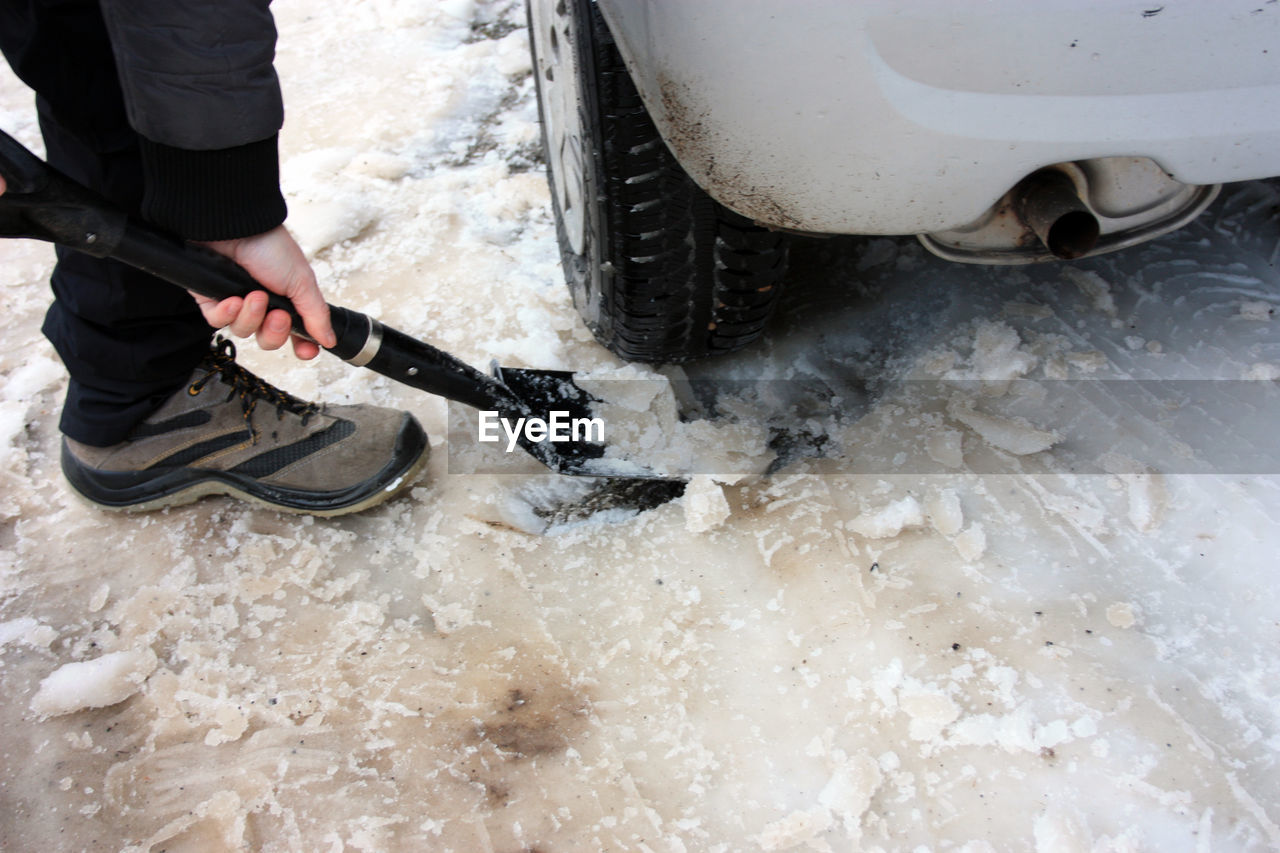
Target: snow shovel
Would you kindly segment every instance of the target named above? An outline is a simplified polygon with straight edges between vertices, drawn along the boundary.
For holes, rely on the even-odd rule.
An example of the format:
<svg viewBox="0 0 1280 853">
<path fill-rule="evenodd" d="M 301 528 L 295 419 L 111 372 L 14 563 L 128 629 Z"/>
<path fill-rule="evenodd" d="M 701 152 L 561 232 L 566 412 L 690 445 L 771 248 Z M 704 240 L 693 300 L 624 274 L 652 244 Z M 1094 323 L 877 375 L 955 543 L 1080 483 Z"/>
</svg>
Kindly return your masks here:
<svg viewBox="0 0 1280 853">
<path fill-rule="evenodd" d="M 362 366 L 407 385 L 485 411 L 492 411 L 512 425 L 536 419 L 563 425 L 583 424 L 577 441 L 566 427 L 567 441 L 553 440 L 546 430 L 537 430 L 544 440 L 531 439 L 529 430 L 518 428 L 518 445 L 549 468 L 561 474 L 597 477 L 659 478 L 645 467 L 621 460 L 604 458 L 605 445 L 582 437 L 595 399 L 575 383 L 571 372 L 492 367 L 493 376 L 485 375 L 454 356 L 385 325 L 360 312 L 332 305 L 328 306 L 338 343 L 327 351 L 354 365 Z M 215 299 L 246 295 L 263 287 L 233 261 L 204 248 L 181 241 L 127 215 L 105 199 L 52 168 L 4 132 L 0 130 L 0 173 L 8 187 L 0 202 L 0 237 L 30 238 L 47 241 L 95 256 L 116 259 L 188 290 Z M 294 333 L 307 336 L 301 319 L 288 299 L 269 293 L 269 306 L 290 312 Z"/>
</svg>

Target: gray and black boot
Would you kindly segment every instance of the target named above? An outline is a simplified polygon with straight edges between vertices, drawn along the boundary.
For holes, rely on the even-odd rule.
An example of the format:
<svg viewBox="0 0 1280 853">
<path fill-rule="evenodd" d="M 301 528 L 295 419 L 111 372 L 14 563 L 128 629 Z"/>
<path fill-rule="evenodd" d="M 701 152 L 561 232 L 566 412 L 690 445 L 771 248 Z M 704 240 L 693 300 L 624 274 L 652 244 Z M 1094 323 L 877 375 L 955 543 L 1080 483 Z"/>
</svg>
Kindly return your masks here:
<svg viewBox="0 0 1280 853">
<path fill-rule="evenodd" d="M 187 383 L 118 445 L 98 449 L 64 437 L 61 468 L 72 487 L 89 501 L 110 509 L 147 510 L 187 503 L 206 495 L 229 495 L 284 511 L 330 516 L 358 511 L 378 504 L 410 485 L 427 462 L 427 437 L 416 419 L 406 412 L 370 406 L 316 406 L 273 387 L 235 363 L 235 346 L 220 337 Z"/>
</svg>

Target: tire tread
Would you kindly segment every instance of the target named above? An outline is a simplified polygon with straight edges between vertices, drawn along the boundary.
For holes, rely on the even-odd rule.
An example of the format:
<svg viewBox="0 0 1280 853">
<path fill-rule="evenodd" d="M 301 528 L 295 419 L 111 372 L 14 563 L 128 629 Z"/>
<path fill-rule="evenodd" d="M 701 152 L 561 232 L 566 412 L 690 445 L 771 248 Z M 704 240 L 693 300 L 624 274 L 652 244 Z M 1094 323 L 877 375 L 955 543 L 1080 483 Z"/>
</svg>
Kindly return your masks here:
<svg viewBox="0 0 1280 853">
<path fill-rule="evenodd" d="M 598 341 L 622 358 L 630 361 L 672 363 L 732 351 L 748 345 L 762 334 L 778 300 L 786 270 L 787 242 L 783 235 L 757 225 L 716 203 L 687 175 L 654 126 L 603 19 L 592 0 L 576 0 L 582 18 L 590 19 L 591 72 L 584 84 L 595 89 L 587 98 L 597 107 L 601 222 L 598 246 L 590 237 L 586 260 L 572 253 L 562 228 L 558 228 L 564 266 L 579 311 Z"/>
</svg>

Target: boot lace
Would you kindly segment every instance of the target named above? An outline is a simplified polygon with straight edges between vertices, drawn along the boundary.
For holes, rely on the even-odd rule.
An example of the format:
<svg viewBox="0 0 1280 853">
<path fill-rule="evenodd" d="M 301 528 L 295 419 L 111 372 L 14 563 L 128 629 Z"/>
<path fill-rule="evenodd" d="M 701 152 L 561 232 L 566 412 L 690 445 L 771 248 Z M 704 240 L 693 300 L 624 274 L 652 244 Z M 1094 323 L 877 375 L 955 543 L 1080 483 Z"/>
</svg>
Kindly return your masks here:
<svg viewBox="0 0 1280 853">
<path fill-rule="evenodd" d="M 275 406 L 277 419 L 282 419 L 287 412 L 301 417 L 303 426 L 320 410 L 319 406 L 296 397 L 268 383 L 236 363 L 236 348 L 230 340 L 218 336 L 201 366 L 207 372 L 189 386 L 188 393 L 193 396 L 199 394 L 216 376 L 229 386 L 226 402 L 238 395 L 245 420 L 253 431 L 255 444 L 258 437 L 257 430 L 253 428 L 251 417 L 258 404 L 263 401 Z"/>
</svg>

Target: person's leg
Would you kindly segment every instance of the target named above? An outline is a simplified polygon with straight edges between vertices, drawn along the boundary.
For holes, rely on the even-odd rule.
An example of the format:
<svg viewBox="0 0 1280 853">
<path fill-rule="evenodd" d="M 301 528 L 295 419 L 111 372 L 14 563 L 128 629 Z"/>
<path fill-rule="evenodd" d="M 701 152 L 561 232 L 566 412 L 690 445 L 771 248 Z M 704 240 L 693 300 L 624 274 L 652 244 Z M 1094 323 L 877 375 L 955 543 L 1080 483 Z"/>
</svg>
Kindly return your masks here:
<svg viewBox="0 0 1280 853">
<path fill-rule="evenodd" d="M 61 431 L 83 444 L 103 447 L 116 444 L 183 385 L 208 351 L 212 333 L 188 294 L 165 282 L 118 263 L 60 249 L 52 281 L 55 298 L 42 329 L 65 363 L 71 378 L 62 416 Z M 98 192 L 135 214 L 142 199 L 143 181 L 137 137 L 128 124 L 109 42 L 96 0 L 0 0 L 0 46 L 17 75 L 38 93 L 37 105 L 49 163 Z"/>
<path fill-rule="evenodd" d="M 52 281 L 56 299 L 43 326 L 72 376 L 62 419 L 62 469 L 71 487 L 100 507 L 144 510 L 183 503 L 208 494 L 233 495 L 287 511 L 337 515 L 375 505 L 408 487 L 427 462 L 429 445 L 420 424 L 409 413 L 369 406 L 325 408 L 292 398 L 239 367 L 228 342 L 210 350 L 211 331 L 188 293 L 117 263 L 61 251 Z M 127 122 L 110 46 L 95 0 L 0 0 L 0 47 L 19 76 L 40 94 L 37 103 L 50 163 L 136 214 L 144 189 L 138 139 Z"/>
</svg>

